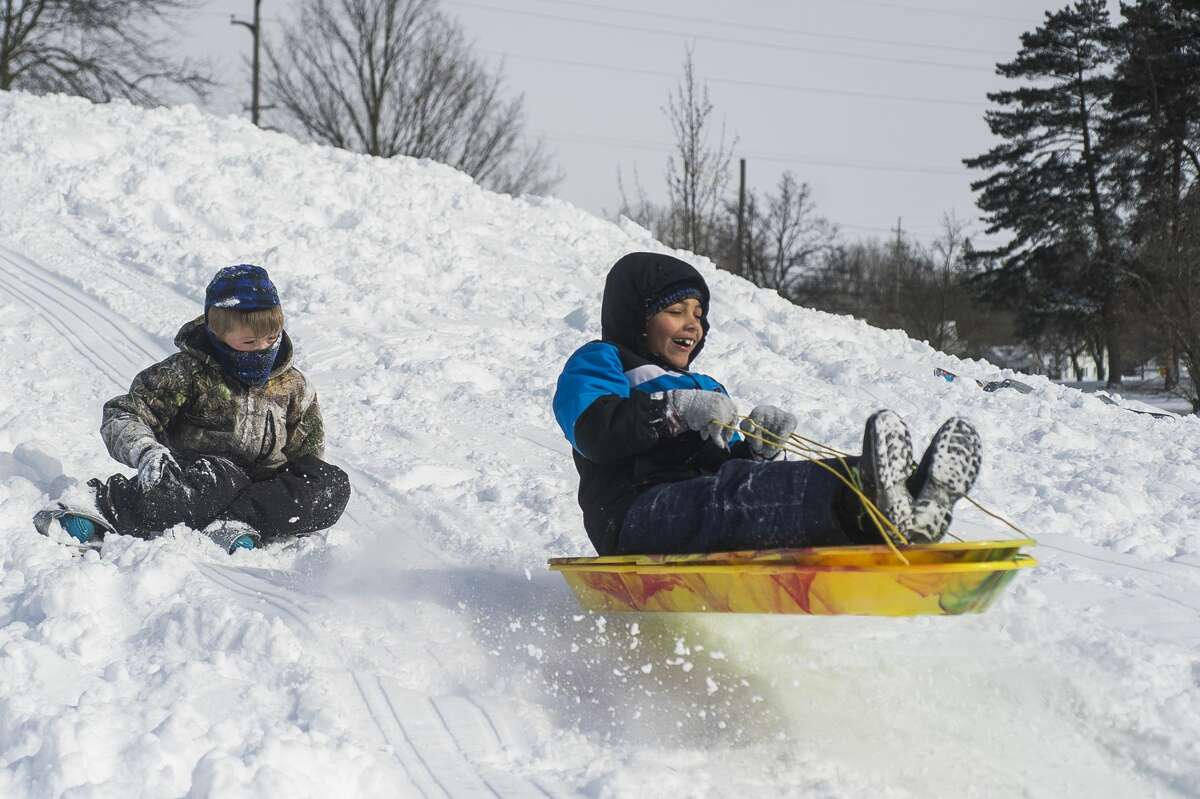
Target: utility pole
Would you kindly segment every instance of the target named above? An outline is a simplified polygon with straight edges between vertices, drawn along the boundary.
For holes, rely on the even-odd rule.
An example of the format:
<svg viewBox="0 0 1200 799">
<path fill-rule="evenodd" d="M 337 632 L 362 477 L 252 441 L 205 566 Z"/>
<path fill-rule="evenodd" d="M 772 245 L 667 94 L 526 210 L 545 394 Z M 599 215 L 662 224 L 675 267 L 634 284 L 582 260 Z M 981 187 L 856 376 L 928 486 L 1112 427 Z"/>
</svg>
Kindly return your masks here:
<svg viewBox="0 0 1200 799">
<path fill-rule="evenodd" d="M 742 157 L 739 161 L 740 173 L 738 197 L 738 209 L 736 242 L 735 273 L 744 276 L 745 272 L 743 265 L 744 257 L 744 232 L 746 168 L 746 159 Z"/>
<path fill-rule="evenodd" d="M 251 32 L 253 39 L 252 72 L 252 96 L 250 109 L 253 123 L 259 126 L 260 107 L 260 38 L 261 24 L 260 8 L 262 0 L 254 0 L 254 8 L 253 23 L 247 22 L 231 16 L 231 25 L 239 25 L 245 27 Z"/>
<path fill-rule="evenodd" d="M 893 263 L 894 275 L 894 305 L 899 313 L 901 262 L 901 257 L 903 245 L 902 234 L 902 218 L 898 216 L 896 230 L 896 237 L 895 254 Z"/>
</svg>

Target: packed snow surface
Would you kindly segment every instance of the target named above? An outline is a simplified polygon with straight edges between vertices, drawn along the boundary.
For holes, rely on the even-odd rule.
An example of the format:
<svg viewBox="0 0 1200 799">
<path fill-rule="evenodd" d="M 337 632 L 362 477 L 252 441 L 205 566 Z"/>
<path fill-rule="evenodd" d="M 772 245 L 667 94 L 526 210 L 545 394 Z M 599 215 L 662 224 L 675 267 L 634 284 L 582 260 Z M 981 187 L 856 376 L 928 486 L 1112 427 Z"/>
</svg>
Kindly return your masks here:
<svg viewBox="0 0 1200 799">
<path fill-rule="evenodd" d="M 990 392 L 933 378 L 933 367 L 989 379 L 995 371 L 855 320 L 799 308 L 687 254 L 713 286 L 712 334 L 698 367 L 722 380 L 744 409 L 767 402 L 794 410 L 805 435 L 856 452 L 865 416 L 882 406 L 899 410 L 923 442 L 949 414 L 966 414 L 983 434 L 986 461 L 974 496 L 1036 536 L 1041 567 L 1022 574 L 986 615 L 913 619 L 589 614 L 580 610 L 546 558 L 591 553 L 575 500 L 576 475 L 549 403 L 564 358 L 599 332 L 599 300 L 606 268 L 631 249 L 665 249 L 634 224 L 613 224 L 557 201 L 490 194 L 446 166 L 410 159 L 379 160 L 310 145 L 186 107 L 160 110 L 0 92 L 0 797 L 476 796 L 1163 797 L 1200 796 L 1200 421 L 1140 416 L 1031 376 L 1034 393 Z M 280 289 L 301 368 L 315 381 L 327 421 L 330 460 L 348 469 L 356 491 L 346 515 L 325 540 L 228 556 L 184 528 L 149 542 L 117 537 L 83 558 L 34 533 L 29 518 L 65 480 L 118 472 L 97 436 L 101 404 L 169 351 L 176 328 L 199 313 L 205 285 L 217 268 L 242 261 L 265 265 Z M 964 509 L 955 527 L 978 538 L 1005 534 L 988 516 Z"/>
</svg>

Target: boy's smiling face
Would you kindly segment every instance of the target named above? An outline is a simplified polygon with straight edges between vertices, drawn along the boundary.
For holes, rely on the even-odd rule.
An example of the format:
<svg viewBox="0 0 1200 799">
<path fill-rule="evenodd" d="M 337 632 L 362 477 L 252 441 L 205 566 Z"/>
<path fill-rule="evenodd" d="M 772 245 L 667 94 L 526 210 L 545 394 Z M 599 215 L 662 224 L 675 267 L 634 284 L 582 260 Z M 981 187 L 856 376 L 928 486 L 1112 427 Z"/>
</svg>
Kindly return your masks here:
<svg viewBox="0 0 1200 799">
<path fill-rule="evenodd" d="M 688 298 L 665 308 L 650 318 L 646 324 L 646 345 L 650 354 L 657 356 L 678 369 L 687 370 L 692 352 L 704 336 L 702 323 L 703 307 L 698 299 Z"/>
<path fill-rule="evenodd" d="M 279 338 L 282 331 L 278 330 L 271 334 L 258 336 L 249 326 L 238 324 L 225 334 L 218 336 L 223 343 L 235 350 L 242 352 L 250 352 L 266 350 L 273 346 Z"/>
</svg>

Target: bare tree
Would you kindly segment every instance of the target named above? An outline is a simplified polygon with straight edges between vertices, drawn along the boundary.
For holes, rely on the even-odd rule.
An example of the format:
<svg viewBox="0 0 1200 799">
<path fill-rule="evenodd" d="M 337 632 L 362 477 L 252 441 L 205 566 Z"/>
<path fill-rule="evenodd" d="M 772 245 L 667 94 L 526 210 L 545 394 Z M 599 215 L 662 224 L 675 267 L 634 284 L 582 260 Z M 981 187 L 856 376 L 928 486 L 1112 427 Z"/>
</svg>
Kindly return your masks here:
<svg viewBox="0 0 1200 799">
<path fill-rule="evenodd" d="M 966 226 L 954 213 L 943 213 L 941 234 L 927 246 L 899 238 L 893 251 L 903 253 L 898 282 L 898 299 L 889 307 L 895 322 L 914 338 L 925 341 L 940 351 L 959 354 L 982 353 L 988 343 L 1007 342 L 1011 337 L 1009 320 L 1000 315 L 991 318 L 974 296 L 970 281 L 977 268 Z M 1073 357 L 1084 348 L 1082 343 L 1073 343 Z"/>
<path fill-rule="evenodd" d="M 194 0 L 0 0 L 0 90 L 24 90 L 39 94 L 60 92 L 82 96 L 100 102 L 122 97 L 138 104 L 155 104 L 161 101 L 163 91 L 182 87 L 202 97 L 213 84 L 210 77 L 187 61 L 175 61 L 166 54 L 166 40 L 152 32 L 171 28 L 178 13 L 192 9 Z"/>
<path fill-rule="evenodd" d="M 635 164 L 633 186 L 635 196 L 631 199 L 626 189 L 624 178 L 621 168 L 617 167 L 617 185 L 622 200 L 616 217 L 625 217 L 646 229 L 657 239 L 669 243 L 670 221 L 670 210 L 665 206 L 659 205 L 650 200 L 640 181 L 640 177 Z"/>
<path fill-rule="evenodd" d="M 502 70 L 490 72 L 474 55 L 459 25 L 438 11 L 436 0 L 305 0 L 298 21 L 284 26 L 281 42 L 267 46 L 270 100 L 311 138 L 341 148 L 383 157 L 405 155 L 441 161 L 468 173 L 483 185 L 508 192 L 548 192 L 560 179 L 542 142 L 525 142 L 523 97 L 504 98 Z"/>
<path fill-rule="evenodd" d="M 929 254 L 929 273 L 920 296 L 910 298 L 911 305 L 910 314 L 923 320 L 927 335 L 925 339 L 936 349 L 952 353 L 958 346 L 958 315 L 968 311 L 964 304 L 965 294 L 960 279 L 966 267 L 964 258 L 967 247 L 965 224 L 951 211 L 942 216 L 942 234 L 932 242 Z"/>
<path fill-rule="evenodd" d="M 983 356 L 995 345 L 1010 343 L 1016 336 L 1010 314 L 989 311 L 975 296 L 972 281 L 983 262 L 972 258 L 972 249 L 963 224 L 952 214 L 945 214 L 941 235 L 926 247 L 901 232 L 889 241 L 871 239 L 840 243 L 830 239 L 797 274 L 790 297 L 795 302 L 831 312 L 853 314 L 879 327 L 903 329 L 907 334 L 945 352 Z"/>
<path fill-rule="evenodd" d="M 565 175 L 555 162 L 554 157 L 542 139 L 524 139 L 508 158 L 503 159 L 486 180 L 485 185 L 498 192 L 515 195 L 524 194 L 547 195 L 563 180 Z"/>
<path fill-rule="evenodd" d="M 684 73 L 679 85 L 670 93 L 666 112 L 675 136 L 675 149 L 667 163 L 668 202 L 671 212 L 671 245 L 702 254 L 713 254 L 718 215 L 721 211 L 721 203 L 731 176 L 731 163 L 737 137 L 727 144 L 724 124 L 714 146 L 710 142 L 712 106 L 707 85 L 698 85 L 694 69 L 693 49 L 689 47 L 685 49 Z"/>
<path fill-rule="evenodd" d="M 817 267 L 818 263 L 832 248 L 837 237 L 837 227 L 816 214 L 808 183 L 799 183 L 789 170 L 780 179 L 777 195 L 768 196 L 766 213 L 760 218 L 755 197 L 747 205 L 746 277 L 757 285 L 775 289 L 783 296 L 794 299 L 802 276 Z"/>
</svg>

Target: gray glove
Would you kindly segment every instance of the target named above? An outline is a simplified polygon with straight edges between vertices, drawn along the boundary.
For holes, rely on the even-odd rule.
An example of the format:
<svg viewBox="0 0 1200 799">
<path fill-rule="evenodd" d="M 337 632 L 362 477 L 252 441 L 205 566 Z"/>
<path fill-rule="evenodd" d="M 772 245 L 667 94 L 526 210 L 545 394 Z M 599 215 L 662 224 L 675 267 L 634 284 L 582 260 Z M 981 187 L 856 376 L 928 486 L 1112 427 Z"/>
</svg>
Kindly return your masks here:
<svg viewBox="0 0 1200 799">
<path fill-rule="evenodd" d="M 664 392 L 667 403 L 667 426 L 673 436 L 689 430 L 698 431 L 703 439 L 711 439 L 727 450 L 733 430 L 720 425 L 735 425 L 738 417 L 736 406 L 730 397 L 717 391 L 693 389 L 680 389 Z"/>
<path fill-rule="evenodd" d="M 798 419 L 792 414 L 779 408 L 768 405 L 761 405 L 754 408 L 747 419 L 743 420 L 740 426 L 741 431 L 749 434 L 746 439 L 753 457 L 758 460 L 772 460 L 780 453 L 780 447 L 765 443 L 750 436 L 755 436 L 772 441 L 779 439 L 786 441 L 796 428 Z"/>
<path fill-rule="evenodd" d="M 178 464 L 167 447 L 160 445 L 153 445 L 145 449 L 138 457 L 137 466 L 138 473 L 137 478 L 140 488 L 144 491 L 151 490 L 160 482 L 168 469 L 180 470 Z"/>
</svg>

